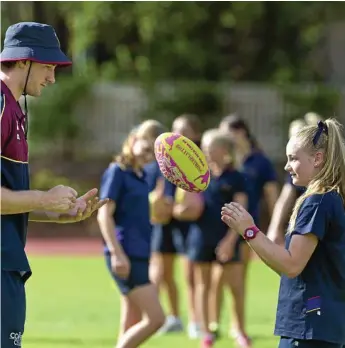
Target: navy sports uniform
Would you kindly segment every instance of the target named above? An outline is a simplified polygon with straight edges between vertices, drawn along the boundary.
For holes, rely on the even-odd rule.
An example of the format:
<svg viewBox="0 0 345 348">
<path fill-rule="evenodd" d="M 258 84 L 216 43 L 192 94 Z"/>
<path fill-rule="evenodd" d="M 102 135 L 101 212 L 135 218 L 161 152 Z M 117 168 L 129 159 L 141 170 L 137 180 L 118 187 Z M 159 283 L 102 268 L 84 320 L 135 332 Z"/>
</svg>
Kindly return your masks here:
<svg viewBox="0 0 345 348">
<path fill-rule="evenodd" d="M 277 182 L 277 176 L 272 163 L 261 151 L 253 150 L 251 154 L 245 159 L 242 165 L 241 172 L 245 175 L 246 179 L 246 184 L 248 188 L 248 211 L 252 216 L 256 224 L 259 225 L 260 203 L 263 193 L 263 189 L 266 184 L 270 182 Z"/>
<path fill-rule="evenodd" d="M 229 169 L 224 171 L 219 177 L 212 177 L 208 188 L 202 193 L 204 200 L 205 207 L 201 216 L 191 228 L 188 238 L 188 257 L 195 262 L 212 262 L 217 260 L 215 250 L 219 242 L 224 238 L 228 231 L 228 227 L 220 218 L 220 212 L 225 203 L 231 202 L 237 193 L 246 193 L 245 182 L 244 176 L 238 171 Z M 235 252 L 232 261 L 239 261 L 239 246 L 236 244 Z"/>
<path fill-rule="evenodd" d="M 110 254 L 106 245 L 104 249 L 107 266 L 120 290 L 125 295 L 135 288 L 150 283 L 149 278 L 149 261 L 151 245 L 151 225 L 149 219 L 149 213 L 148 186 L 145 177 L 145 173 L 141 176 L 138 175 L 130 168 L 123 169 L 119 164 L 113 163 L 108 168 L 103 175 L 101 183 L 100 194 L 101 199 L 106 198 L 113 200 L 116 204 L 116 209 L 114 215 L 114 220 L 116 228 L 114 232 L 125 253 L 130 260 L 131 266 L 129 277 L 126 279 L 120 278 L 112 273 L 110 261 Z"/>
<path fill-rule="evenodd" d="M 287 235 L 286 248 L 288 248 L 293 235 L 298 234 L 304 235 L 311 233 L 315 235 L 319 241 L 315 251 L 301 274 L 295 278 L 291 279 L 283 275 L 281 279 L 276 319 L 275 334 L 282 337 L 279 348 L 305 347 L 338 348 L 345 346 L 345 219 L 344 201 L 335 191 L 324 194 L 315 194 L 306 198 L 299 211 L 293 232 Z"/>
<path fill-rule="evenodd" d="M 20 346 L 20 338 L 24 331 L 25 315 L 26 309 L 24 284 L 31 274 L 29 263 L 24 250 L 26 238 L 28 219 L 28 213 L 23 214 L 1 215 L 1 222 L 1 336 L 1 347 L 9 347 Z M 4 82 L 1 82 L 1 89 L 1 185 L 11 190 L 18 191 L 29 189 L 28 147 L 25 135 L 25 117 L 20 107 L 10 91 Z"/>
<path fill-rule="evenodd" d="M 187 235 L 190 227 L 190 223 L 185 221 L 179 221 L 175 219 L 171 219 L 168 224 L 154 224 L 152 227 L 152 241 L 151 248 L 152 252 L 173 254 L 185 252 Z M 155 189 L 158 178 L 162 176 L 157 161 L 153 161 L 145 166 L 145 171 L 150 193 Z M 176 186 L 171 183 L 167 180 L 165 180 L 164 194 L 168 197 L 174 198 L 175 196 Z"/>
<path fill-rule="evenodd" d="M 24 284 L 31 274 L 29 263 L 24 250 L 26 239 L 28 219 L 28 213 L 1 215 L 1 348 L 21 347 L 22 336 L 24 331 L 26 308 L 25 291 Z M 1 81 L 1 183 L 2 187 L 15 191 L 29 190 L 28 147 L 26 139 L 26 124 L 27 120 L 15 98 L 5 82 Z M 24 22 L 12 25 L 7 29 L 0 59 L 1 62 L 29 61 L 43 64 L 70 65 L 71 63 L 61 50 L 59 41 L 53 28 L 49 25 L 31 22 Z M 23 90 L 24 97 L 26 95 L 26 88 L 31 68 L 30 63 Z"/>
</svg>

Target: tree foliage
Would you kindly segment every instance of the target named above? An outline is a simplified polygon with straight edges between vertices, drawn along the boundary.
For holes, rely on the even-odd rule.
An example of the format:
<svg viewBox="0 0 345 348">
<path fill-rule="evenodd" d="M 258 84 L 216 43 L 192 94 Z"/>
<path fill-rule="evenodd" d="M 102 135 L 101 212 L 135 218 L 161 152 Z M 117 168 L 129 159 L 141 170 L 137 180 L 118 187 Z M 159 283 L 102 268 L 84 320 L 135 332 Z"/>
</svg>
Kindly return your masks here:
<svg viewBox="0 0 345 348">
<path fill-rule="evenodd" d="M 41 99 L 35 110 L 37 117 L 32 120 L 36 137 L 66 137 L 72 141 L 78 136 L 78 124 L 73 117 L 72 107 L 75 100 L 82 96 L 88 87 L 79 77 L 88 74 L 90 67 L 98 79 L 139 82 L 144 87 L 151 102 L 148 112 L 151 116 L 159 114 L 170 120 L 169 113 L 196 112 L 207 118 L 216 114 L 221 110 L 221 98 L 218 92 L 210 87 L 216 83 L 238 81 L 266 82 L 285 86 L 291 84 L 306 82 L 324 82 L 329 78 L 321 52 L 324 47 L 329 24 L 343 19 L 345 14 L 345 2 L 267 2 L 193 1 L 189 2 L 167 1 L 135 2 L 109 1 L 82 1 L 28 2 L 2 2 L 2 17 L 1 30 L 2 36 L 8 25 L 20 21 L 35 21 L 49 23 L 56 28 L 63 49 L 67 51 L 74 60 L 73 70 L 65 70 L 66 75 L 73 73 L 67 80 L 59 81 L 59 86 L 45 99 Z M 329 110 L 338 96 L 336 91 L 327 92 L 320 90 L 310 96 L 297 98 L 291 93 L 283 93 L 284 98 L 296 114 L 311 107 Z M 177 88 L 173 94 L 164 94 L 160 88 L 161 81 L 173 83 Z M 197 81 L 193 90 L 183 81 Z M 49 128 L 51 124 L 57 125 L 53 132 Z"/>
<path fill-rule="evenodd" d="M 334 2 L 218 2 L 211 1 L 195 2 L 102 2 L 98 1 L 70 2 L 60 2 L 31 2 L 31 12 L 25 2 L 11 3 L 4 2 L 2 11 L 6 20 L 2 25 L 8 25 L 8 21 L 35 20 L 55 24 L 62 21 L 67 29 L 66 38 L 70 51 L 77 62 L 76 69 L 82 67 L 86 57 L 95 59 L 100 65 L 104 65 L 105 77 L 112 79 L 139 79 L 145 83 L 163 79 L 201 79 L 215 81 L 223 80 L 281 82 L 321 81 L 325 78 L 324 73 L 313 64 L 318 46 L 322 44 L 328 24 L 343 17 L 345 12 L 345 4 Z M 22 10 L 16 12 L 16 7 Z"/>
</svg>

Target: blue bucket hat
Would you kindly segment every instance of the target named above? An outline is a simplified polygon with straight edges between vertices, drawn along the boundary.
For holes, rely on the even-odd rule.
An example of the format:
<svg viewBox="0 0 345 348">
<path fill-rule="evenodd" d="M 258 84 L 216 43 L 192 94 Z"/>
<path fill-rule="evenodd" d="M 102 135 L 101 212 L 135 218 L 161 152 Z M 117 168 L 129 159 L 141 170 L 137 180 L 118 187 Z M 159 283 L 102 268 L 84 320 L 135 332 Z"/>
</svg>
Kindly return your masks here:
<svg viewBox="0 0 345 348">
<path fill-rule="evenodd" d="M 43 64 L 50 64 L 64 66 L 73 64 L 61 50 L 59 40 L 53 27 L 49 25 L 33 22 L 22 22 L 13 25 L 8 28 L 5 35 L 4 43 L 0 58 L 0 62 L 27 60 Z"/>
</svg>

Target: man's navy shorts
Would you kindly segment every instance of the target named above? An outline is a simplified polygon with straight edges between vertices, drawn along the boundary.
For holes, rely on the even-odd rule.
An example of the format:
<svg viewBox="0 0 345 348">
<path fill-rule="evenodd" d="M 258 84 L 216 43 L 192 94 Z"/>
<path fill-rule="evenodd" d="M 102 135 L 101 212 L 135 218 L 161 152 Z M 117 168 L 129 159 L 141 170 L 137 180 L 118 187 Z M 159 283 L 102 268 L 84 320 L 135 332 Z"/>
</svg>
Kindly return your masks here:
<svg viewBox="0 0 345 348">
<path fill-rule="evenodd" d="M 19 272 L 15 271 L 6 271 L 2 270 L 1 273 L 1 348 L 14 348 L 21 347 L 22 336 L 24 331 L 26 312 L 25 279 L 24 281 Z"/>
</svg>

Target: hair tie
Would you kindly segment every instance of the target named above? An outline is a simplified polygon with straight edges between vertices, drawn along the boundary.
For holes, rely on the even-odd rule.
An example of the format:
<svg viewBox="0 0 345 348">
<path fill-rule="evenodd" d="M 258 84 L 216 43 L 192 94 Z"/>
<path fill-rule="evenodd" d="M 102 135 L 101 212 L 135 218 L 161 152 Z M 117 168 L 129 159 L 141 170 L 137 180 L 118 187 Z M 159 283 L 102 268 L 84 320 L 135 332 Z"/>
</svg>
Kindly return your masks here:
<svg viewBox="0 0 345 348">
<path fill-rule="evenodd" d="M 318 121 L 318 125 L 317 123 L 318 128 L 316 133 L 313 139 L 313 143 L 315 147 L 316 146 L 323 131 L 327 136 L 328 134 L 328 128 L 326 124 L 322 121 Z"/>
</svg>

